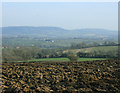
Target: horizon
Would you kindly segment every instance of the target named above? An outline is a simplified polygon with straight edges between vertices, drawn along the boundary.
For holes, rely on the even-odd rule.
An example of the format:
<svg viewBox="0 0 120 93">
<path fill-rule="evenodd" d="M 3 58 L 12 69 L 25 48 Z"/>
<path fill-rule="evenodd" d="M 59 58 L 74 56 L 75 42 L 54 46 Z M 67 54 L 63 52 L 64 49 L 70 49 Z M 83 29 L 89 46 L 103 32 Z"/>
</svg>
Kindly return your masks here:
<svg viewBox="0 0 120 93">
<path fill-rule="evenodd" d="M 66 30 L 80 30 L 84 29 L 82 30 L 87 29 L 92 29 L 96 30 L 94 29 L 99 30 L 99 29 L 102 30 L 114 31 L 118 31 L 119 30 L 114 30 L 101 28 L 79 28 L 71 29 L 67 29 L 62 27 L 52 26 L 5 26 L 0 28 L 14 27 L 37 27 L 35 28 L 40 27 L 49 27 L 53 28 L 51 27 L 56 28 L 60 28 Z"/>
</svg>

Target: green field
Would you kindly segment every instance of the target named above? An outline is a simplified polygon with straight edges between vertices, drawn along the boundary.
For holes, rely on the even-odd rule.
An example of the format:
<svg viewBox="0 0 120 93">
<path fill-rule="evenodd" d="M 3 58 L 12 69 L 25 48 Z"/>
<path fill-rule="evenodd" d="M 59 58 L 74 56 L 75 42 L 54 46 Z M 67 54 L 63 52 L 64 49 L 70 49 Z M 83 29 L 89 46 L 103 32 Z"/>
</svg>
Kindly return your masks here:
<svg viewBox="0 0 120 93">
<path fill-rule="evenodd" d="M 118 46 L 99 46 L 97 47 L 92 47 L 88 48 L 76 49 L 70 49 L 63 51 L 64 53 L 69 51 L 70 52 L 75 52 L 73 53 L 82 52 L 84 53 L 85 52 L 86 53 L 90 53 L 96 51 L 105 51 L 103 52 L 112 51 L 118 51 Z"/>
<path fill-rule="evenodd" d="M 58 62 L 70 61 L 68 58 L 42 58 L 40 59 L 36 59 L 28 60 L 28 62 L 37 61 L 35 62 L 40 61 L 60 61 Z M 105 60 L 105 58 L 79 58 L 78 61 L 87 61 L 100 60 Z"/>
</svg>

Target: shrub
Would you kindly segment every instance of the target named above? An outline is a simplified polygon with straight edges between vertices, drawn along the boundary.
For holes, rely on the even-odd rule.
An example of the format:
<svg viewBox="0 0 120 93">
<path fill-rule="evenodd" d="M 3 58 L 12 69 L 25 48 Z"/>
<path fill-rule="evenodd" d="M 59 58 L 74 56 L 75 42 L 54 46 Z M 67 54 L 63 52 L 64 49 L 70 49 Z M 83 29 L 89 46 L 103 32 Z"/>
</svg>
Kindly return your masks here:
<svg viewBox="0 0 120 93">
<path fill-rule="evenodd" d="M 74 60 L 74 62 L 77 61 L 79 57 L 76 55 L 72 53 L 69 53 L 67 56 L 68 59 L 73 62 Z"/>
</svg>

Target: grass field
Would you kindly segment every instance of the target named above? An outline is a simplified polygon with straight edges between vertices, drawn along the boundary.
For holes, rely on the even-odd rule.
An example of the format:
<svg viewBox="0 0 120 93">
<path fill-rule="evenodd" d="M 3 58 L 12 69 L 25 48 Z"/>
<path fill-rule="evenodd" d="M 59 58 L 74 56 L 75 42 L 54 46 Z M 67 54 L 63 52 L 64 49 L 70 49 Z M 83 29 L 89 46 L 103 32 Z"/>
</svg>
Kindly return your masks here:
<svg viewBox="0 0 120 93">
<path fill-rule="evenodd" d="M 118 46 L 99 46 L 97 47 L 93 47 L 80 49 L 70 49 L 63 51 L 64 53 L 69 51 L 70 52 L 75 52 L 73 53 L 82 52 L 89 53 L 95 51 L 101 51 L 101 50 L 106 52 L 107 51 L 118 51 Z"/>
<path fill-rule="evenodd" d="M 38 62 L 36 61 L 57 61 L 61 62 L 65 61 L 69 61 L 69 59 L 67 58 L 42 58 L 40 59 L 36 59 L 28 60 L 28 62 L 34 61 Z M 105 58 L 79 58 L 78 61 L 87 61 L 100 60 L 105 60 Z"/>
</svg>

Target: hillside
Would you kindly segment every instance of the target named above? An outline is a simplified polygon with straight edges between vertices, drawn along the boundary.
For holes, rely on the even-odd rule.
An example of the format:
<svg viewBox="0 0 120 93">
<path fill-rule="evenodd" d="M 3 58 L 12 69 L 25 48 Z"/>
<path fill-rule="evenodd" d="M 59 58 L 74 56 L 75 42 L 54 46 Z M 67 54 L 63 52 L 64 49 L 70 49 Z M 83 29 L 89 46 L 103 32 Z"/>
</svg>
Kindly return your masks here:
<svg viewBox="0 0 120 93">
<path fill-rule="evenodd" d="M 69 30 L 58 27 L 51 27 L 43 26 L 39 27 L 25 26 L 12 26 L 10 27 L 3 27 L 2 30 L 3 37 L 21 37 L 19 36 L 26 37 L 33 37 L 48 38 L 100 38 L 104 39 L 109 38 L 113 39 L 111 38 L 116 38 L 116 40 L 118 35 L 117 31 L 114 31 L 102 29 L 81 29 Z"/>
<path fill-rule="evenodd" d="M 77 52 L 90 53 L 96 51 L 102 51 L 106 52 L 111 51 L 118 51 L 118 46 L 100 46 L 96 47 L 92 47 L 88 48 L 76 49 L 68 49 L 62 52 L 64 53 L 68 52 L 79 53 Z"/>
</svg>

